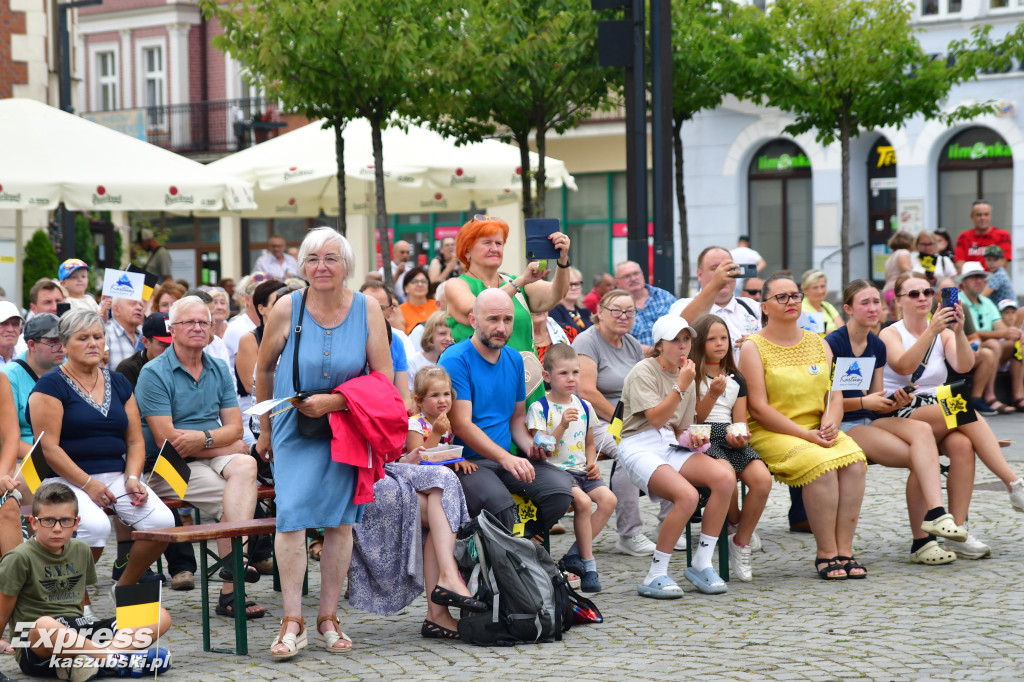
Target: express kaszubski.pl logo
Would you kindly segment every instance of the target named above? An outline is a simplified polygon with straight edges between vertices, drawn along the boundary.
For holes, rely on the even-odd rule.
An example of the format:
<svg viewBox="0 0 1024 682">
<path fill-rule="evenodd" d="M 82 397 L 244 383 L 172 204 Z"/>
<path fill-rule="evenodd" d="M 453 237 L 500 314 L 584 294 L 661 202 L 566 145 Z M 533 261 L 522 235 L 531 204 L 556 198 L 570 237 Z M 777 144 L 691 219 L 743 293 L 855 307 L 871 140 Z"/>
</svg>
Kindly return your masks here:
<svg viewBox="0 0 1024 682">
<path fill-rule="evenodd" d="M 122 204 L 122 195 L 108 194 L 106 188 L 100 184 L 92 195 L 92 205 L 117 204 Z"/>
<path fill-rule="evenodd" d="M 138 628 L 133 631 L 123 631 L 115 632 L 109 628 L 99 628 L 93 629 L 88 627 L 64 628 L 35 628 L 35 622 L 17 622 L 14 629 L 15 635 L 11 642 L 11 648 L 30 648 L 28 633 L 34 628 L 39 637 L 35 645 L 52 649 L 54 656 L 88 652 L 74 648 L 79 636 L 84 636 L 102 648 L 115 651 L 124 650 L 123 662 L 118 662 L 118 666 L 128 666 L 131 658 L 140 665 L 145 663 L 146 654 L 137 648 L 148 649 L 153 643 L 153 632 L 148 628 Z M 54 659 L 53 667 L 71 667 L 73 658 Z M 104 665 L 103 659 L 95 659 L 97 665 Z"/>
<path fill-rule="evenodd" d="M 194 196 L 181 194 L 176 186 L 170 186 L 165 196 L 165 205 L 182 204 L 194 204 Z"/>
</svg>

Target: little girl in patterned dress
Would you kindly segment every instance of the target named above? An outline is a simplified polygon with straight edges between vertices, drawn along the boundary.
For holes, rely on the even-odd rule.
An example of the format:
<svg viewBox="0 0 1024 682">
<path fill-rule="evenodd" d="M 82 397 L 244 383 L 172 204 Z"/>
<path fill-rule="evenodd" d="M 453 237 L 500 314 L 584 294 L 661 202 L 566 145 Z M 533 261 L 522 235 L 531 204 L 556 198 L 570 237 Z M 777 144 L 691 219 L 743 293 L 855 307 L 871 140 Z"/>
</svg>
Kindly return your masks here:
<svg viewBox="0 0 1024 682">
<path fill-rule="evenodd" d="M 427 366 L 418 371 L 414 381 L 414 400 L 421 411 L 410 417 L 406 445 L 406 452 L 412 454 L 419 448 L 432 448 L 441 444 L 450 445 L 453 441 L 453 434 L 447 414 L 454 400 L 453 390 L 450 378 L 444 368 L 437 366 Z M 461 473 L 472 473 L 478 466 L 470 461 L 455 462 L 452 468 Z M 411 463 L 406 455 L 401 461 Z M 418 452 L 414 458 L 419 459 Z"/>
<path fill-rule="evenodd" d="M 696 368 L 697 405 L 695 422 L 710 425 L 710 443 L 706 455 L 729 462 L 736 472 L 737 477 L 748 487 L 741 512 L 735 490 L 729 512 L 731 541 L 730 546 L 730 571 L 742 581 L 751 581 L 750 552 L 760 548 L 760 541 L 754 530 L 765 507 L 772 483 L 771 475 L 764 463 L 749 444 L 749 433 L 747 429 L 746 384 L 735 363 L 729 331 L 721 317 L 708 314 L 698 318 L 693 324 L 696 334 L 691 355 Z"/>
</svg>

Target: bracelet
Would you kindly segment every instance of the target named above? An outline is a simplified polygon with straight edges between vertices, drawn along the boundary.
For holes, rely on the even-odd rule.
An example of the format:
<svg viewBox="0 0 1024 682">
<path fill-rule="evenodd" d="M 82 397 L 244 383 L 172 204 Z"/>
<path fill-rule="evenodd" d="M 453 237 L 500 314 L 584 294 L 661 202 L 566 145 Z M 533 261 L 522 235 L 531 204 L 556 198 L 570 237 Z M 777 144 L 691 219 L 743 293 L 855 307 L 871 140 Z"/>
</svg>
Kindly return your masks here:
<svg viewBox="0 0 1024 682">
<path fill-rule="evenodd" d="M 508 279 L 507 283 L 512 285 L 517 291 L 520 295 L 523 291 L 521 287 L 516 283 L 514 279 Z"/>
<path fill-rule="evenodd" d="M 87 479 L 87 481 L 80 487 L 83 491 L 87 486 L 93 479 L 89 475 Z"/>
<path fill-rule="evenodd" d="M 680 400 L 684 400 L 685 396 L 684 392 L 680 389 L 678 385 L 673 385 L 672 388 L 679 396 Z"/>
<path fill-rule="evenodd" d="M 139 480 L 139 476 L 133 475 L 129 475 L 125 477 L 125 482 L 126 482 L 133 479 L 135 480 Z"/>
<path fill-rule="evenodd" d="M 864 396 L 861 396 L 860 399 L 860 409 L 864 410 L 863 397 Z"/>
<path fill-rule="evenodd" d="M 567 269 L 571 267 L 571 261 L 568 257 L 565 265 L 562 265 L 560 262 L 556 261 L 557 267 L 563 269 Z"/>
</svg>

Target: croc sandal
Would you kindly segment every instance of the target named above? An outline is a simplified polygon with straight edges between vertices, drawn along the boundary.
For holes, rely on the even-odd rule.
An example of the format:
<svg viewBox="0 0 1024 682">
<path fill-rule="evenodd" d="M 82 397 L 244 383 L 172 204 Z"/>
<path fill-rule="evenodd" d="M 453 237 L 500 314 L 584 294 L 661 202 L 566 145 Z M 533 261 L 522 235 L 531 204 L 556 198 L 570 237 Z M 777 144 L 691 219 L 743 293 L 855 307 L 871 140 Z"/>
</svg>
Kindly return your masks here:
<svg viewBox="0 0 1024 682">
<path fill-rule="evenodd" d="M 429 598 L 434 604 L 442 606 L 453 606 L 470 611 L 481 613 L 488 611 L 489 607 L 486 603 L 471 596 L 464 596 L 452 591 L 437 585 L 433 590 Z"/>
<path fill-rule="evenodd" d="M 234 618 L 234 592 L 231 593 L 221 593 L 215 611 L 217 615 Z M 246 612 L 246 618 L 250 620 L 262 618 L 266 615 L 266 610 L 258 606 L 256 602 L 252 600 L 246 600 L 245 604 Z M 251 613 L 247 610 L 254 606 L 260 608 L 260 611 Z"/>
<path fill-rule="evenodd" d="M 340 630 L 340 625 L 337 616 L 322 616 L 317 618 L 317 631 L 315 639 L 316 644 L 330 653 L 335 654 L 346 654 L 351 652 L 352 648 L 352 641 L 345 633 Z M 320 631 L 320 625 L 325 622 L 333 622 L 335 630 Z M 342 640 L 348 643 L 346 647 L 339 648 L 333 645 Z"/>
<path fill-rule="evenodd" d="M 849 556 L 850 557 L 837 555 L 834 559 L 841 563 L 846 572 L 849 579 L 863 579 L 867 577 L 867 571 L 866 567 L 856 561 L 855 557 Z M 857 569 L 862 569 L 864 573 L 851 573 L 851 571 Z"/>
<path fill-rule="evenodd" d="M 846 580 L 848 576 L 843 565 L 839 561 L 839 557 L 825 558 L 819 557 L 814 560 L 815 568 L 820 578 L 824 580 Z M 845 572 L 841 575 L 828 575 L 832 572 L 837 570 L 842 570 Z"/>
<path fill-rule="evenodd" d="M 429 639 L 444 639 L 457 640 L 461 638 L 457 631 L 446 628 L 429 620 L 424 620 L 421 629 L 421 637 Z"/>
<path fill-rule="evenodd" d="M 961 542 L 967 538 L 967 530 L 962 526 L 956 525 L 952 514 L 948 512 L 931 521 L 924 520 L 921 525 L 922 531 L 931 535 L 938 536 Z"/>
<path fill-rule="evenodd" d="M 272 644 L 272 649 L 279 644 L 283 644 L 287 647 L 287 651 L 283 652 L 276 652 L 272 650 L 271 653 L 273 660 L 281 661 L 288 660 L 296 656 L 299 650 L 306 647 L 308 643 L 307 632 L 302 618 L 287 616 L 282 619 L 280 632 Z M 293 622 L 298 623 L 300 629 L 298 633 L 286 633 L 286 629 L 289 622 Z"/>
<path fill-rule="evenodd" d="M 697 570 L 691 566 L 686 568 L 683 575 L 701 592 L 705 594 L 720 594 L 725 593 L 729 590 L 726 584 L 714 569 L 710 566 L 700 571 Z"/>
<path fill-rule="evenodd" d="M 944 550 L 935 540 L 931 540 L 915 552 L 910 552 L 910 559 L 911 563 L 930 565 L 939 565 L 948 564 L 954 562 L 957 558 L 955 553 L 950 551 Z"/>
<path fill-rule="evenodd" d="M 642 584 L 637 587 L 637 591 L 640 596 L 658 599 L 677 599 L 683 596 L 683 591 L 668 575 L 656 577 L 648 586 Z"/>
</svg>

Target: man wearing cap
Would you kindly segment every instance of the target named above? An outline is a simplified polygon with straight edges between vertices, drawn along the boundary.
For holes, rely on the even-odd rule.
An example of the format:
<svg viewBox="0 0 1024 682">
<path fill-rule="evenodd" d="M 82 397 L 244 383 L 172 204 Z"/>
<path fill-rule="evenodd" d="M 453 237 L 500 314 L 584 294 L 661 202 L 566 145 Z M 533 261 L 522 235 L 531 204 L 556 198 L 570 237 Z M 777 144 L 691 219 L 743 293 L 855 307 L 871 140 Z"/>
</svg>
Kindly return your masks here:
<svg viewBox="0 0 1024 682">
<path fill-rule="evenodd" d="M 144 267 L 145 270 L 157 276 L 159 283 L 172 278 L 172 261 L 168 250 L 156 240 L 154 232 L 144 227 L 139 233 L 137 243 L 140 247 L 147 251 L 150 255 Z"/>
<path fill-rule="evenodd" d="M 122 361 L 133 355 L 142 335 L 141 325 L 144 319 L 144 303 L 140 300 L 119 297 L 112 300 L 112 319 L 106 323 L 104 328 L 109 354 L 108 366 L 116 368 Z"/>
<path fill-rule="evenodd" d="M 34 284 L 29 293 L 30 303 L 30 310 L 25 319 L 26 325 L 36 314 L 47 313 L 57 314 L 57 305 L 64 302 L 66 297 L 63 287 L 54 280 L 47 278 L 42 278 Z M 14 353 L 15 357 L 21 356 L 28 349 L 23 334 L 17 341 Z"/>
<path fill-rule="evenodd" d="M 298 263 L 294 257 L 286 253 L 286 243 L 284 238 L 275 234 L 270 236 L 268 243 L 269 251 L 256 260 L 253 270 L 264 272 L 274 278 L 282 281 L 288 278 L 296 277 L 298 272 Z"/>
<path fill-rule="evenodd" d="M 1 300 L 0 305 L 0 365 L 10 362 L 14 357 L 15 348 L 21 331 L 23 320 L 20 310 L 11 301 Z"/>
<path fill-rule="evenodd" d="M 993 301 L 1003 301 L 1009 299 L 1016 300 L 1016 294 L 1013 285 L 1005 268 L 1007 262 L 1000 247 L 994 245 L 986 247 L 984 254 L 984 265 L 990 275 L 982 294 Z"/>
<path fill-rule="evenodd" d="M 469 512 L 474 517 L 485 508 L 509 529 L 514 525 L 516 503 L 511 493 L 517 493 L 532 500 L 537 508 L 537 521 L 547 530 L 565 513 L 572 499 L 570 475 L 547 462 L 545 454 L 535 446 L 526 424 L 524 363 L 521 355 L 506 346 L 513 326 L 513 303 L 508 294 L 499 289 L 485 289 L 476 299 L 469 319 L 474 331 L 473 336 L 449 347 L 438 362 L 451 376 L 455 399 L 448 414 L 456 442 L 464 447 L 463 456 L 479 466 L 472 474 L 457 473 L 464 491 Z M 510 453 L 514 442 L 520 452 L 538 456 L 536 461 Z"/>
<path fill-rule="evenodd" d="M 1006 231 L 991 225 L 991 219 L 992 213 L 991 206 L 987 201 L 979 200 L 973 202 L 970 217 L 974 226 L 972 230 L 966 230 L 957 237 L 954 253 L 954 261 L 958 272 L 962 272 L 964 264 L 968 262 L 975 262 L 984 265 L 984 254 L 987 247 L 993 245 L 998 246 L 1007 260 L 1012 260 L 1012 244 L 1010 234 Z"/>
<path fill-rule="evenodd" d="M 58 338 L 57 329 L 58 319 L 56 315 L 49 313 L 39 313 L 25 324 L 24 335 L 27 345 L 25 356 L 7 363 L 0 370 L 6 374 L 10 382 L 18 414 L 21 442 L 19 457 L 27 453 L 33 441 L 33 432 L 25 414 L 28 398 L 39 377 L 62 363 L 64 359 L 64 349 Z"/>
<path fill-rule="evenodd" d="M 734 297 L 736 280 L 734 276 L 740 270 L 728 251 L 722 247 L 713 246 L 705 248 L 697 257 L 697 278 L 701 288 L 696 297 L 681 299 L 672 305 L 668 314 L 678 315 L 687 320 L 694 320 L 704 314 L 710 313 L 719 316 L 725 323 L 734 346 L 734 356 L 738 361 L 740 345 L 745 338 L 761 329 L 759 303 Z"/>
<path fill-rule="evenodd" d="M 166 313 L 156 312 L 148 316 L 143 323 L 141 332 L 143 349 L 136 352 L 116 365 L 116 371 L 126 377 L 134 388 L 142 368 L 146 363 L 162 354 L 172 342 L 168 324 L 168 317 Z"/>
<path fill-rule="evenodd" d="M 1021 329 L 1004 324 L 997 306 L 982 293 L 990 276 L 978 262 L 968 261 L 963 264 L 963 270 L 956 280 L 961 289 L 960 303 L 970 317 L 976 332 L 968 337 L 979 344 L 976 354 L 987 350 L 994 358 L 991 368 L 985 363 L 975 371 L 972 392 L 972 404 L 977 412 L 986 416 L 1015 411 L 1013 407 L 1007 406 L 996 399 L 994 388 L 996 369 L 1013 354 L 1015 342 L 1021 337 Z"/>
</svg>

